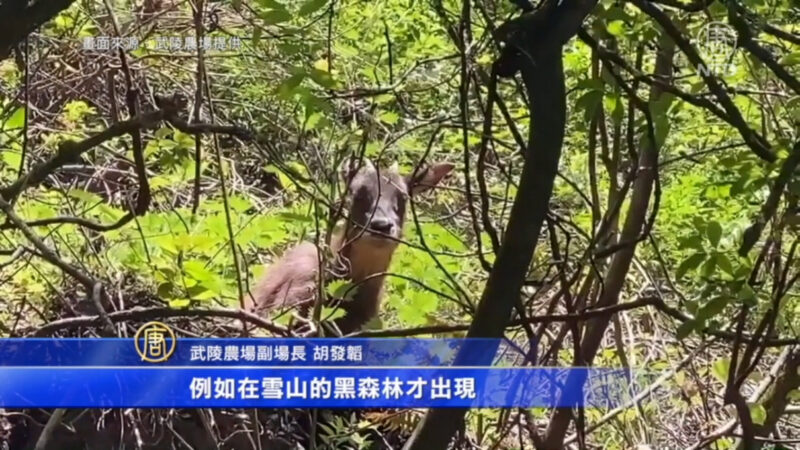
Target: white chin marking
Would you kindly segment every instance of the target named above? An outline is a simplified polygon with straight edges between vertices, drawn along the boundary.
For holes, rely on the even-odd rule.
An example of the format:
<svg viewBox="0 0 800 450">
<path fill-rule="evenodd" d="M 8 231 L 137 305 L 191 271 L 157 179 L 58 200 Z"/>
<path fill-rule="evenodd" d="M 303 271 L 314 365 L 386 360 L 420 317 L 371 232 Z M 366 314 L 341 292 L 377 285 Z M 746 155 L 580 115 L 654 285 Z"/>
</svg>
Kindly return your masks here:
<svg viewBox="0 0 800 450">
<path fill-rule="evenodd" d="M 366 234 L 369 238 L 375 241 L 390 243 L 394 242 L 393 240 L 394 236 L 392 235 L 381 234 L 368 231 Z"/>
</svg>

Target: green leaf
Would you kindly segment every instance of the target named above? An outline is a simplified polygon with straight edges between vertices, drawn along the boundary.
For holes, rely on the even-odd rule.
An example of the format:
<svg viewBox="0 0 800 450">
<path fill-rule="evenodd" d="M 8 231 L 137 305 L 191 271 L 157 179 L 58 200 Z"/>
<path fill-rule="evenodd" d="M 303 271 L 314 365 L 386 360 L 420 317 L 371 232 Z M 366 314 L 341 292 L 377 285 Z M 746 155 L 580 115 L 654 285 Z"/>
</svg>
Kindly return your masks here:
<svg viewBox="0 0 800 450">
<path fill-rule="evenodd" d="M 716 258 L 711 257 L 707 259 L 701 268 L 701 275 L 707 278 L 712 276 L 716 268 Z"/>
<path fill-rule="evenodd" d="M 703 307 L 699 310 L 696 318 L 699 320 L 705 321 L 715 317 L 722 312 L 729 302 L 730 298 L 726 296 L 717 296 L 708 301 Z"/>
<path fill-rule="evenodd" d="M 703 251 L 704 249 L 701 236 L 698 234 L 694 234 L 690 236 L 682 239 L 681 238 L 679 248 L 682 249 L 687 249 L 691 248 L 699 251 Z"/>
<path fill-rule="evenodd" d="M 86 205 L 90 205 L 102 202 L 102 197 L 96 194 L 86 191 L 82 189 L 70 189 L 68 193 L 70 197 L 72 197 L 86 204 Z"/>
<path fill-rule="evenodd" d="M 24 107 L 20 107 L 15 110 L 11 115 L 7 121 L 3 125 L 2 129 L 9 130 L 23 128 L 24 125 L 25 109 Z"/>
<path fill-rule="evenodd" d="M 187 293 L 192 300 L 200 301 L 209 300 L 217 297 L 217 294 L 212 291 L 201 285 L 197 285 L 191 287 L 187 289 Z"/>
<path fill-rule="evenodd" d="M 624 35 L 624 29 L 625 23 L 621 20 L 615 20 L 610 22 L 607 26 L 607 30 L 609 34 L 613 35 L 618 37 Z"/>
<path fill-rule="evenodd" d="M 330 111 L 331 107 L 330 103 L 326 99 L 317 96 L 310 92 L 311 91 L 306 90 L 299 96 L 299 100 L 302 105 L 306 108 L 306 115 L 319 111 Z"/>
<path fill-rule="evenodd" d="M 276 166 L 272 165 L 268 165 L 263 169 L 267 172 L 270 172 L 276 175 L 278 178 L 282 188 L 290 191 L 295 189 L 295 186 L 291 178 L 284 173 L 281 169 Z"/>
<path fill-rule="evenodd" d="M 306 117 L 305 129 L 310 130 L 314 129 L 320 122 L 323 117 L 322 113 L 317 112 L 313 112 Z"/>
<path fill-rule="evenodd" d="M 379 114 L 379 119 L 383 122 L 390 125 L 397 123 L 399 119 L 399 118 L 398 114 L 392 111 L 386 111 Z"/>
<path fill-rule="evenodd" d="M 164 236 L 158 236 L 152 240 L 164 251 L 170 253 L 168 254 L 176 255 L 180 252 L 177 245 L 177 241 L 174 236 L 170 235 Z"/>
<path fill-rule="evenodd" d="M 288 21 L 292 19 L 292 15 L 287 10 L 277 9 L 273 9 L 261 14 L 260 17 L 265 24 L 269 25 L 273 25 L 281 23 Z"/>
<path fill-rule="evenodd" d="M 253 30 L 252 40 L 252 44 L 255 48 L 260 42 L 262 34 L 262 30 L 260 27 L 256 26 Z"/>
<path fill-rule="evenodd" d="M 67 120 L 71 122 L 77 122 L 82 121 L 85 117 L 87 115 L 95 112 L 95 108 L 91 107 L 88 103 L 78 100 L 74 100 L 64 105 L 64 115 Z"/>
<path fill-rule="evenodd" d="M 676 271 L 675 275 L 677 279 L 681 278 L 690 270 L 696 269 L 705 259 L 706 255 L 702 253 L 696 253 L 691 256 L 682 262 Z"/>
<path fill-rule="evenodd" d="M 0 155 L 2 155 L 2 159 L 5 164 L 10 167 L 15 168 L 19 167 L 21 162 L 21 152 L 8 149 L 3 149 Z"/>
<path fill-rule="evenodd" d="M 438 297 L 434 294 L 428 291 L 420 291 L 409 289 L 404 291 L 403 296 L 405 300 L 402 304 L 397 306 L 398 312 L 398 316 L 403 323 L 407 325 L 415 325 L 420 326 L 426 324 L 428 319 L 427 315 L 435 311 L 438 303 Z"/>
<path fill-rule="evenodd" d="M 604 108 L 610 111 L 613 111 L 616 107 L 616 106 L 619 101 L 619 97 L 610 95 L 603 97 L 603 102 Z"/>
<path fill-rule="evenodd" d="M 662 147 L 664 144 L 671 128 L 671 123 L 667 115 L 663 115 L 656 118 L 653 125 L 654 127 L 655 146 L 658 148 Z"/>
<path fill-rule="evenodd" d="M 299 14 L 303 16 L 313 13 L 320 9 L 327 4 L 327 0 L 308 0 L 301 6 L 299 10 Z"/>
<path fill-rule="evenodd" d="M 657 122 L 661 118 L 667 116 L 667 112 L 671 104 L 674 96 L 666 93 L 660 96 L 655 100 L 650 103 L 650 108 L 652 116 Z"/>
<path fill-rule="evenodd" d="M 714 247 L 717 247 L 720 241 L 722 234 L 722 228 L 720 224 L 716 221 L 712 221 L 707 224 L 706 233 L 711 243 Z"/>
<path fill-rule="evenodd" d="M 284 4 L 281 3 L 275 0 L 257 0 L 260 6 L 261 6 L 268 9 L 285 10 L 287 9 Z"/>
<path fill-rule="evenodd" d="M 346 311 L 342 308 L 333 307 L 329 306 L 322 306 L 322 314 L 321 316 L 323 320 L 334 320 L 345 315 Z"/>
<path fill-rule="evenodd" d="M 333 280 L 328 286 L 326 290 L 329 295 L 336 299 L 347 300 L 352 300 L 353 297 L 356 291 L 353 284 L 344 280 Z"/>
<path fill-rule="evenodd" d="M 329 63 L 328 65 L 328 60 L 324 58 L 321 58 L 314 62 L 313 67 L 321 71 L 326 72 L 330 72 Z"/>
<path fill-rule="evenodd" d="M 790 66 L 800 64 L 800 52 L 793 52 L 782 57 L 779 62 L 782 65 Z"/>
<path fill-rule="evenodd" d="M 696 326 L 697 322 L 693 320 L 688 320 L 679 326 L 676 333 L 676 339 L 681 340 L 693 332 Z"/>
<path fill-rule="evenodd" d="M 188 260 L 183 263 L 183 268 L 186 273 L 187 274 L 196 280 L 200 282 L 212 280 L 216 275 L 205 267 L 205 265 L 202 261 L 198 260 Z"/>
<path fill-rule="evenodd" d="M 169 306 L 172 308 L 177 309 L 184 308 L 190 305 L 191 301 L 192 300 L 186 299 L 174 299 L 169 301 Z"/>
<path fill-rule="evenodd" d="M 704 81 L 700 81 L 693 83 L 690 87 L 690 93 L 695 94 L 699 93 L 700 92 L 704 89 L 706 85 Z"/>
<path fill-rule="evenodd" d="M 618 125 L 621 124 L 624 117 L 624 107 L 623 103 L 620 99 L 619 95 L 617 95 L 608 98 L 614 98 L 615 100 L 612 108 L 610 108 L 611 112 L 611 116 L 614 123 Z"/>
<path fill-rule="evenodd" d="M 795 121 L 800 122 L 800 96 L 798 96 L 793 98 L 786 102 L 785 107 L 790 114 L 789 114 Z"/>
<path fill-rule="evenodd" d="M 759 405 L 754 405 L 750 406 L 750 413 L 753 423 L 759 425 L 763 425 L 767 415 L 766 410 L 763 405 L 757 404 Z"/>
<path fill-rule="evenodd" d="M 277 90 L 280 95 L 287 96 L 291 95 L 300 84 L 305 77 L 305 73 L 296 73 L 283 81 L 278 86 Z"/>
<path fill-rule="evenodd" d="M 160 127 L 154 134 L 154 136 L 158 139 L 164 139 L 172 135 L 173 134 L 173 130 L 167 127 Z"/>
<path fill-rule="evenodd" d="M 694 216 L 692 219 L 695 228 L 698 232 L 702 234 L 705 228 L 706 224 L 704 220 L 703 220 L 701 216 Z"/>
<path fill-rule="evenodd" d="M 287 56 L 291 56 L 301 52 L 304 48 L 303 46 L 295 43 L 288 42 L 278 43 L 277 46 L 279 51 L 282 55 Z"/>
<path fill-rule="evenodd" d="M 756 293 L 748 283 L 744 283 L 737 296 L 737 300 L 738 300 L 747 305 L 754 306 L 756 303 L 757 296 Z"/>
<path fill-rule="evenodd" d="M 734 275 L 733 267 L 729 258 L 724 254 L 719 253 L 715 255 L 716 262 L 717 266 L 727 274 Z"/>
<path fill-rule="evenodd" d="M 174 289 L 174 284 L 167 282 L 159 284 L 157 289 L 157 293 L 160 297 L 164 298 L 168 298 L 172 297 Z"/>
<path fill-rule="evenodd" d="M 576 85 L 576 89 L 585 89 L 602 92 L 604 86 L 602 80 L 598 78 L 589 78 L 578 81 Z"/>
<path fill-rule="evenodd" d="M 685 307 L 686 311 L 695 316 L 699 308 L 699 303 L 695 300 L 691 299 L 687 299 L 685 303 Z"/>
<path fill-rule="evenodd" d="M 715 361 L 712 366 L 711 371 L 715 378 L 721 383 L 725 384 L 728 378 L 730 365 L 730 358 L 722 358 Z"/>
<path fill-rule="evenodd" d="M 309 77 L 315 82 L 321 86 L 327 88 L 332 88 L 335 86 L 335 82 L 331 76 L 329 72 L 321 70 L 315 67 L 308 72 Z"/>
<path fill-rule="evenodd" d="M 580 108 L 584 109 L 584 117 L 587 123 L 591 121 L 591 119 L 597 110 L 603 100 L 603 91 L 591 90 L 581 96 L 575 103 L 576 108 Z"/>
</svg>

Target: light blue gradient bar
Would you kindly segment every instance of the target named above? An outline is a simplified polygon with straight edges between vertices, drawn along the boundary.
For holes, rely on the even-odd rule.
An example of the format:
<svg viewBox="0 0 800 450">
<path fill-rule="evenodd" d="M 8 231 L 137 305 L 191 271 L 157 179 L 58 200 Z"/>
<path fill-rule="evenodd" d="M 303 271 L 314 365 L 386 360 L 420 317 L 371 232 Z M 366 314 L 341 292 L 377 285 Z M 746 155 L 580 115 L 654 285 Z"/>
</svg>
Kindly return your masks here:
<svg viewBox="0 0 800 450">
<path fill-rule="evenodd" d="M 452 364 L 458 351 L 467 356 L 464 366 L 489 365 L 493 361 L 511 354 L 520 355 L 520 351 L 502 343 L 499 339 L 430 339 L 408 338 L 235 338 L 177 338 L 174 354 L 167 361 L 158 364 L 165 366 L 284 366 L 447 366 Z M 149 366 L 136 351 L 133 339 L 105 338 L 13 338 L 0 340 L 0 366 Z"/>
<path fill-rule="evenodd" d="M 567 407 L 612 408 L 618 406 L 634 395 L 629 389 L 629 371 L 615 368 L 568 368 L 376 367 L 238 367 L 0 367 L 0 408 L 42 407 L 91 408 L 145 407 L 162 408 L 226 407 L 303 408 L 369 408 L 534 407 Z M 335 398 L 337 379 L 353 379 L 353 396 Z M 287 398 L 290 382 L 297 394 L 306 385 L 306 397 Z M 377 383 L 378 395 L 374 398 L 375 390 L 359 389 L 366 378 L 368 386 Z M 224 398 L 231 389 L 222 389 L 225 385 L 233 387 L 233 398 Z M 419 394 L 411 388 L 421 380 L 422 384 Z M 269 393 L 265 395 L 264 378 L 269 380 Z M 385 391 L 388 382 L 396 387 L 395 391 Z M 330 383 L 327 389 L 320 390 L 320 383 L 325 386 L 324 379 Z M 316 379 L 316 399 L 311 390 Z M 204 390 L 205 380 L 209 380 L 209 390 Z M 281 380 L 281 389 L 276 388 L 277 380 Z M 438 399 L 432 394 L 437 389 Z"/>
</svg>

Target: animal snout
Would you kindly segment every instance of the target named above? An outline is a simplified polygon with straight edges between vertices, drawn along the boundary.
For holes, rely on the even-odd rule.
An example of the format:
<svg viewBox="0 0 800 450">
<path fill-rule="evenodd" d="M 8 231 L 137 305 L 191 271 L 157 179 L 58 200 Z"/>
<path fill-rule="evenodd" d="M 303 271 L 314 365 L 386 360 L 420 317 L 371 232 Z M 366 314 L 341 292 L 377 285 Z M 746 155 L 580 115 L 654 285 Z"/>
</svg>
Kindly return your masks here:
<svg viewBox="0 0 800 450">
<path fill-rule="evenodd" d="M 386 218 L 380 218 L 376 217 L 371 220 L 369 224 L 368 230 L 383 234 L 391 235 L 394 229 L 394 223 L 390 220 Z"/>
</svg>

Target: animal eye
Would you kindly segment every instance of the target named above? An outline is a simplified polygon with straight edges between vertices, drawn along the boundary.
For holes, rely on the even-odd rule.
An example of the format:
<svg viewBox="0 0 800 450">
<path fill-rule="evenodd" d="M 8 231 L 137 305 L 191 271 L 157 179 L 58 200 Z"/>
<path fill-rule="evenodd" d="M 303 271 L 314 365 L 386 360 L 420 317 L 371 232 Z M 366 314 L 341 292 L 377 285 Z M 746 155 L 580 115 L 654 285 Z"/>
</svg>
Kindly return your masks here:
<svg viewBox="0 0 800 450">
<path fill-rule="evenodd" d="M 354 204 L 363 205 L 368 205 L 372 202 L 371 198 L 371 194 L 368 188 L 362 185 L 359 189 L 357 189 L 353 197 Z"/>
<path fill-rule="evenodd" d="M 369 194 L 368 189 L 364 186 L 362 186 L 357 189 L 355 193 L 355 197 L 361 199 L 366 198 Z"/>
</svg>

